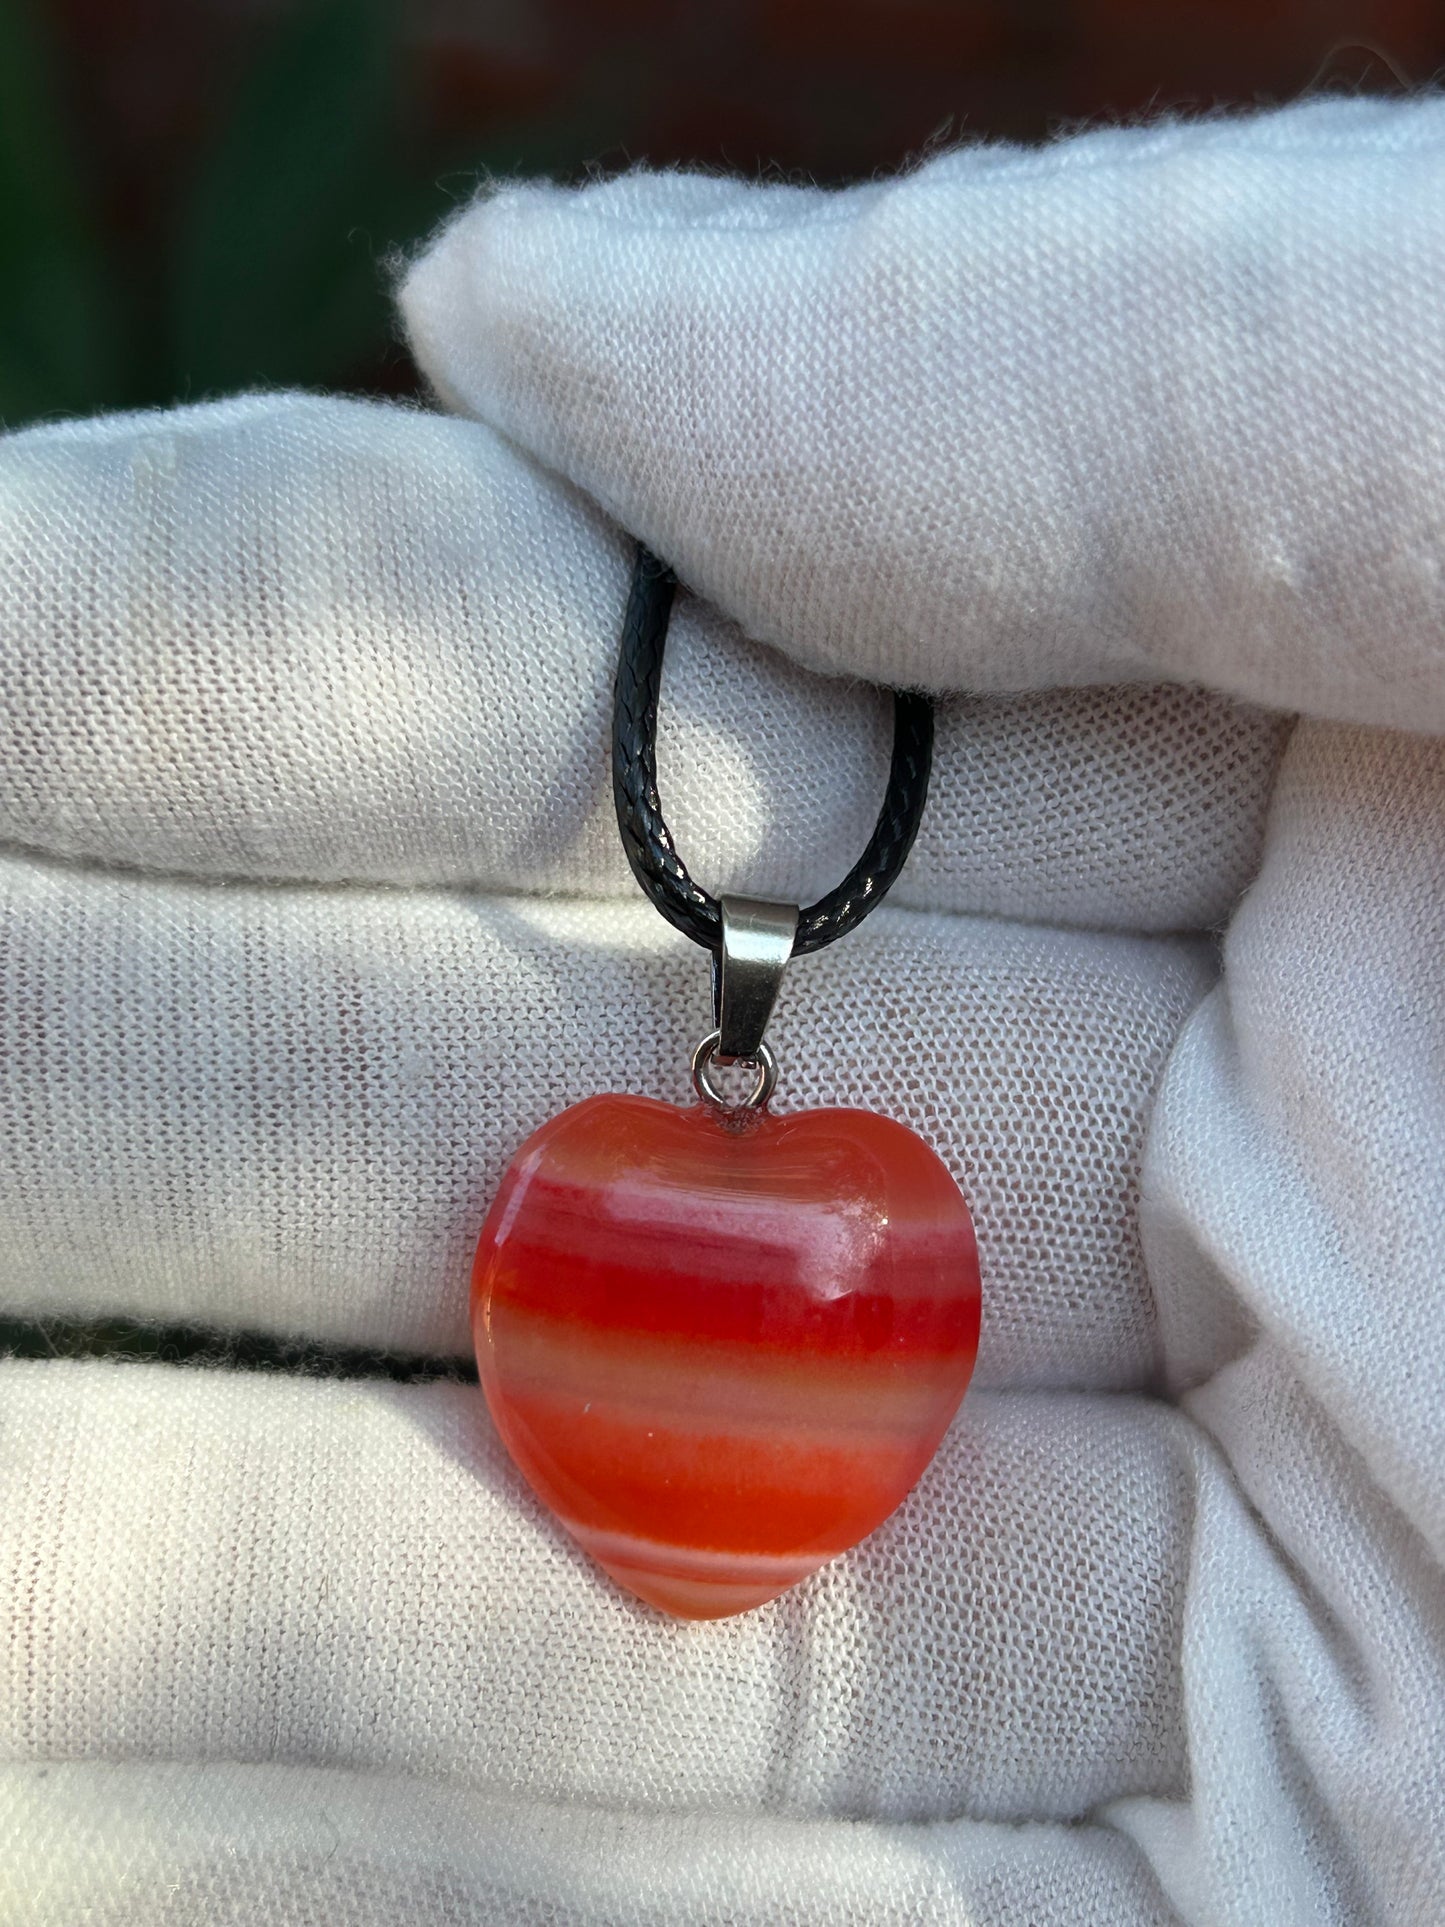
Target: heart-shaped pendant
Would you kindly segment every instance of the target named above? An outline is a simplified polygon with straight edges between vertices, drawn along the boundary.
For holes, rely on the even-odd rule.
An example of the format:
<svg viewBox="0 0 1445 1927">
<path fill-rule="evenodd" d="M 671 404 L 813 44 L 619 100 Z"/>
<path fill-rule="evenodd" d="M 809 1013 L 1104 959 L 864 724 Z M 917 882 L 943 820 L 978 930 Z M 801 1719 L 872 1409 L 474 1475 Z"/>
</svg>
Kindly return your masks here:
<svg viewBox="0 0 1445 1927">
<path fill-rule="evenodd" d="M 867 1111 L 827 1108 L 784 1117 L 604 1094 L 570 1108 L 534 1133 L 509 1167 L 482 1231 L 473 1278 L 473 1323 L 481 1379 L 495 1423 L 518 1467 L 570 1533 L 623 1587 L 670 1614 L 701 1620 L 744 1611 L 774 1597 L 865 1536 L 899 1505 L 927 1465 L 962 1398 L 976 1358 L 980 1311 L 979 1266 L 969 1209 L 943 1161 L 906 1126 Z"/>
<path fill-rule="evenodd" d="M 893 749 L 886 797 L 863 855 L 842 880 L 809 908 L 748 896 L 712 897 L 688 875 L 661 814 L 654 737 L 673 576 L 640 545 L 624 624 L 612 719 L 614 794 L 623 846 L 640 885 L 670 923 L 713 954 L 714 1028 L 692 1055 L 699 1107 L 686 1110 L 640 1096 L 602 1095 L 576 1105 L 537 1130 L 511 1163 L 482 1230 L 473 1276 L 473 1325 L 482 1383 L 498 1430 L 524 1476 L 571 1534 L 626 1590 L 676 1616 L 705 1620 L 745 1611 L 778 1595 L 868 1534 L 903 1501 L 929 1461 L 964 1394 L 976 1356 L 980 1316 L 979 1266 L 970 1211 L 941 1159 L 908 1128 L 871 1112 L 830 1108 L 779 1118 L 767 1111 L 778 1071 L 764 1036 L 785 966 L 853 929 L 884 899 L 918 832 L 932 758 L 933 714 L 926 696 L 895 692 Z M 713 1065 L 749 1067 L 752 1091 L 736 1104 L 715 1083 Z"/>
</svg>

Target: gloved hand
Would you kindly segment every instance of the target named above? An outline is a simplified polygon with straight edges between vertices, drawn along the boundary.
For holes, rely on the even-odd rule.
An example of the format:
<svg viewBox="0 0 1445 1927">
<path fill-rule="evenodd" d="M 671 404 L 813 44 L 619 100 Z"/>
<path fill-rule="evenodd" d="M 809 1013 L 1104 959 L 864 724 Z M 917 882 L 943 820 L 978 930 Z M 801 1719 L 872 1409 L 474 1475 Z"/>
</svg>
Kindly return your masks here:
<svg viewBox="0 0 1445 1927">
<path fill-rule="evenodd" d="M 901 1117 L 939 1148 L 974 1203 L 984 1272 L 985 1328 L 976 1385 L 919 1490 L 871 1540 L 774 1605 L 734 1621 L 679 1626 L 612 1589 L 529 1497 L 466 1385 L 28 1358 L 0 1365 L 0 1895 L 16 1921 L 445 1922 L 1432 1923 L 1445 1912 L 1440 1287 L 1445 895 L 1445 335 L 1445 109 L 1337 102 L 1248 121 L 1095 134 L 1041 153 L 974 150 L 844 195 L 645 174 L 579 193 L 512 189 L 467 210 L 411 271 L 403 306 L 422 367 L 465 419 L 287 396 L 31 431 L 0 444 L 0 1304 L 11 1320 L 128 1316 L 439 1357 L 463 1353 L 469 1249 L 504 1162 L 533 1125 L 598 1088 L 685 1097 L 687 1052 L 709 1023 L 706 961 L 637 897 L 611 826 L 606 712 L 633 529 L 699 593 L 674 617 L 660 733 L 661 786 L 679 846 L 707 885 L 806 899 L 861 848 L 884 780 L 888 681 L 945 691 L 932 805 L 895 899 L 854 936 L 790 968 L 773 1028 L 784 1107 L 857 1103 Z"/>
</svg>

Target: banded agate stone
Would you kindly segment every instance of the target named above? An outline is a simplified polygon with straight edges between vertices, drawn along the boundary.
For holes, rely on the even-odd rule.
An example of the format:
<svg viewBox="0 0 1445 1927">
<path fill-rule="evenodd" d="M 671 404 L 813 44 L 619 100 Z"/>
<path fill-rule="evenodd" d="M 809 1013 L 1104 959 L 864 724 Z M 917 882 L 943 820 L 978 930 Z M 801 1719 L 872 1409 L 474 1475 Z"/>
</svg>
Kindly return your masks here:
<svg viewBox="0 0 1445 1927">
<path fill-rule="evenodd" d="M 481 1234 L 473 1278 L 473 1324 L 482 1384 L 497 1428 L 522 1473 L 570 1533 L 621 1586 L 666 1612 L 693 1620 L 725 1616 L 765 1603 L 862 1538 L 898 1506 L 923 1471 L 960 1403 L 976 1358 L 980 1311 L 979 1269 L 970 1212 L 944 1164 L 922 1140 L 897 1122 L 861 1110 L 825 1109 L 780 1118 L 608 1094 L 577 1104 L 536 1131 L 509 1167 Z"/>
</svg>

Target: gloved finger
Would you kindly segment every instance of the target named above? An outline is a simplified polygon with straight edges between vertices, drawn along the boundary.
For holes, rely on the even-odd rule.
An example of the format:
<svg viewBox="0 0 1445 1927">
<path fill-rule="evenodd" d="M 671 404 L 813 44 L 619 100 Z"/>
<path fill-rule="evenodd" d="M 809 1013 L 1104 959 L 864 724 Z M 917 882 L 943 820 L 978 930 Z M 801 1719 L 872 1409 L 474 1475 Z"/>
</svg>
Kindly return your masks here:
<svg viewBox="0 0 1445 1927">
<path fill-rule="evenodd" d="M 1143 1225 L 1171 1380 L 1179 1390 L 1204 1383 L 1265 1330 L 1368 1465 L 1382 1492 L 1445 1559 L 1445 1488 L 1440 1451 L 1445 1365 L 1437 1339 L 1441 1302 L 1439 1251 L 1445 1236 L 1445 1103 L 1441 1103 L 1445 998 L 1440 973 L 1445 897 L 1438 828 L 1445 817 L 1445 743 L 1388 732 L 1304 724 L 1283 762 L 1264 867 L 1226 939 L 1226 990 L 1193 1016 L 1171 1062 L 1153 1119 Z"/>
<path fill-rule="evenodd" d="M 56 856 L 182 874 L 634 896 L 612 819 L 609 696 L 629 572 L 629 543 L 578 495 L 485 429 L 408 410 L 282 395 L 164 414 L 55 425 L 0 440 L 0 841 Z M 1280 728 L 1273 719 L 1196 692 L 1139 689 L 947 706 L 941 718 L 934 798 L 899 901 L 1105 927 L 1196 928 L 1220 922 L 1252 872 Z M 887 771 L 888 705 L 875 691 L 805 675 L 684 597 L 669 648 L 658 754 L 669 823 L 704 884 L 810 901 L 842 876 L 863 848 Z"/>
<path fill-rule="evenodd" d="M 0 1309 L 25 1316 L 124 1317 L 276 1332 L 403 1352 L 468 1353 L 467 1276 L 480 1222 L 506 1164 L 531 1131 L 566 1105 L 607 1087 L 686 1099 L 689 1052 L 711 1025 L 707 958 L 643 904 L 580 906 L 470 897 L 456 892 L 268 888 L 139 877 L 13 857 L 0 859 Z M 1136 1196 L 1148 1106 L 1176 1034 L 1213 979 L 1212 956 L 1198 941 L 1076 932 L 884 909 L 846 941 L 789 966 L 770 1035 L 783 1070 L 778 1108 L 853 1103 L 911 1123 L 948 1161 L 974 1205 L 988 1303 L 978 1371 L 985 1384 L 1141 1387 L 1158 1376 L 1155 1313 L 1138 1246 Z"/>
<path fill-rule="evenodd" d="M 1124 1794 L 1176 1797 L 1185 1787 L 1178 1637 L 1200 1473 L 1187 1421 L 1148 1400 L 988 1394 L 968 1404 L 915 1494 L 863 1545 L 765 1609 L 703 1626 L 680 1626 L 612 1588 L 534 1500 L 498 1444 L 473 1386 L 349 1383 L 149 1365 L 15 1361 L 0 1367 L 5 1439 L 0 1475 L 0 1758 L 249 1759 L 434 1776 L 541 1797 L 623 1807 L 912 1821 L 1074 1819 Z"/>
<path fill-rule="evenodd" d="M 1170 1382 L 1225 1454 L 1241 1490 L 1308 1591 L 1313 1634 L 1304 1648 L 1268 1614 L 1256 1619 L 1243 1666 L 1203 1619 L 1185 1643 L 1187 1681 L 1230 1714 L 1207 1747 L 1193 1748 L 1191 1819 L 1149 1811 L 1128 1822 L 1166 1882 L 1207 1920 L 1432 1920 L 1445 1909 L 1445 1855 L 1415 1817 L 1445 1802 L 1439 1735 L 1445 1716 L 1445 1483 L 1440 1445 L 1445 1373 L 1439 1341 L 1445 1105 L 1441 1103 L 1445 876 L 1438 845 L 1445 804 L 1445 743 L 1418 735 L 1305 722 L 1294 734 L 1280 771 L 1261 870 L 1226 938 L 1224 982 L 1186 1024 L 1152 1111 L 1140 1222 Z M 1296 1866 L 1277 1901 L 1243 1873 L 1287 1841 Z M 1246 1582 L 1222 1572 L 1223 1590 L 1242 1600 Z M 1263 1695 L 1247 1689 L 1242 1674 L 1269 1682 Z"/>
<path fill-rule="evenodd" d="M 1216 1512 L 1208 1494 L 1195 1531 L 1180 1650 L 1191 1790 L 1188 1804 L 1133 1798 L 1113 1805 L 1108 1817 L 1141 1845 L 1170 1900 L 1185 1919 L 1242 1927 L 1267 1919 L 1397 1922 L 1435 1919 L 1445 1904 L 1445 1869 L 1436 1836 L 1418 1820 L 1445 1800 L 1439 1733 L 1445 1716 L 1445 1609 L 1438 1560 L 1417 1523 L 1385 1496 L 1369 1462 L 1332 1410 L 1307 1391 L 1290 1347 L 1263 1332 L 1245 1352 L 1185 1399 L 1187 1411 L 1228 1460 L 1229 1498 Z M 1229 1527 L 1245 1515 L 1259 1524 L 1257 1539 Z M 1282 1237 L 1292 1229 L 1288 1208 L 1278 1223 Z M 1379 1404 L 1401 1397 L 1395 1385 Z"/>
<path fill-rule="evenodd" d="M 0 1767 L 0 1898 L 24 1920 L 83 1919 L 89 1927 L 172 1927 L 176 1919 L 204 1919 L 208 1927 L 251 1927 L 263 1920 L 324 1920 L 340 1927 L 419 1927 L 422 1922 L 547 1922 L 549 1927 L 748 1927 L 760 1920 L 807 1927 L 1101 1927 L 1173 1927 L 1176 1919 L 1134 1846 L 1108 1826 L 943 1821 L 925 1828 L 904 1822 L 780 1818 L 769 1813 L 634 1812 L 524 1797 L 405 1771 L 383 1774 L 261 1762 L 212 1761 L 200 1773 L 189 1763 L 129 1760 Z"/>
<path fill-rule="evenodd" d="M 496 1444 L 470 1387 L 354 1384 L 69 1361 L 0 1366 L 0 1756 L 9 1761 L 231 1759 L 397 1775 L 614 1809 L 885 1822 L 1105 1818 L 1134 1837 L 1180 1915 L 1205 1920 L 1431 1918 L 1441 1895 L 1434 1856 L 1403 1850 L 1440 1797 L 1441 1645 L 1438 1567 L 1396 1515 L 1378 1510 L 1369 1472 L 1270 1345 L 1220 1376 L 1199 1414 L 1247 1439 L 1239 1490 L 1187 1418 L 1146 1400 L 989 1394 L 970 1401 L 918 1490 L 869 1541 L 780 1601 L 735 1620 L 682 1629 L 607 1587 L 530 1497 Z M 1052 1894 L 1060 1921 L 1079 1918 L 1068 1886 Z M 564 1874 L 526 1868 L 536 1891 Z"/>
<path fill-rule="evenodd" d="M 401 296 L 415 353 L 446 403 L 491 422 L 644 536 L 692 586 L 750 631 L 813 666 L 939 689 L 1017 689 L 1167 675 L 1312 715 L 1435 730 L 1445 727 L 1445 543 L 1438 506 L 1445 493 L 1445 102 L 1322 100 L 1259 116 L 1091 132 L 1040 151 L 981 146 L 941 156 L 903 178 L 835 192 L 640 172 L 578 191 L 536 186 L 491 191 L 451 223 L 410 271 Z"/>
</svg>

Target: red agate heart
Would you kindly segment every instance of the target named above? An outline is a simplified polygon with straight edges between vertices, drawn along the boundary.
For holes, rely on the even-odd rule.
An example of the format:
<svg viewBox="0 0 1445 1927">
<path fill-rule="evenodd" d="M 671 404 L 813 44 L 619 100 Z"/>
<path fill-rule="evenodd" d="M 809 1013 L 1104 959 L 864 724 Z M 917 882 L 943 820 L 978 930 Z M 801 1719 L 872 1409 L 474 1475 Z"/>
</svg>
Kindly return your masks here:
<svg viewBox="0 0 1445 1927">
<path fill-rule="evenodd" d="M 893 1511 L 919 1478 L 961 1401 L 975 1360 L 981 1307 L 977 1253 L 969 1210 L 942 1160 L 905 1126 L 863 1110 L 827 1109 L 778 1118 L 605 1094 L 568 1109 L 531 1136 L 509 1168 L 482 1231 L 473 1278 L 473 1324 L 482 1383 L 496 1426 L 523 1475 L 580 1544 L 626 1589 L 674 1615 L 704 1620 L 763 1604 L 863 1537 Z"/>
</svg>

